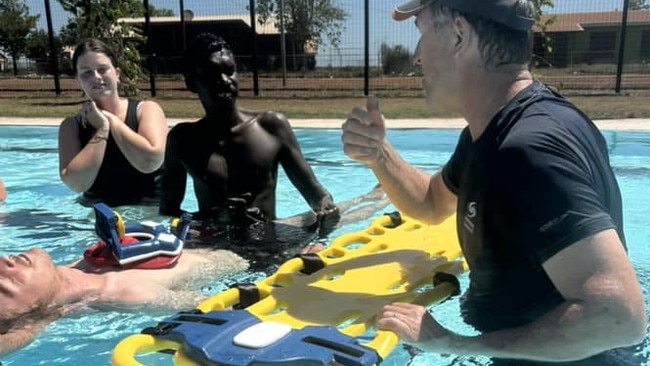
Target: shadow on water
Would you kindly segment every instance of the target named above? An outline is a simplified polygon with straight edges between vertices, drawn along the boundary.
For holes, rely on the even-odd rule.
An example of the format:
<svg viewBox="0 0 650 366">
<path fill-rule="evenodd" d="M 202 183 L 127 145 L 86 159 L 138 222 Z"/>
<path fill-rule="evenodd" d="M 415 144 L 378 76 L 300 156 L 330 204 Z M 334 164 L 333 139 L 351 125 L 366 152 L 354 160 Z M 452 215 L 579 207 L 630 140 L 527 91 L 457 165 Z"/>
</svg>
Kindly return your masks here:
<svg viewBox="0 0 650 366">
<path fill-rule="evenodd" d="M 0 212 L 0 225 L 22 229 L 17 232 L 25 233 L 18 235 L 14 238 L 27 239 L 48 239 L 69 237 L 73 231 L 88 231 L 88 222 L 77 221 L 70 216 L 62 213 L 55 213 L 42 210 L 30 210 L 22 209 L 17 211 L 5 212 Z M 86 224 L 86 226 L 76 224 Z"/>
<path fill-rule="evenodd" d="M 0 145 L 0 151 L 5 152 L 9 152 L 32 153 L 44 153 L 51 154 L 58 153 L 58 149 L 56 148 L 32 148 L 15 146 L 11 147 L 1 147 Z"/>
<path fill-rule="evenodd" d="M 650 176 L 650 168 L 644 167 L 627 167 L 617 166 L 612 168 L 617 176 Z"/>
<path fill-rule="evenodd" d="M 615 131 L 605 131 L 603 134 L 607 141 L 609 155 L 627 155 L 648 156 L 650 153 L 650 141 L 647 133 Z"/>
</svg>

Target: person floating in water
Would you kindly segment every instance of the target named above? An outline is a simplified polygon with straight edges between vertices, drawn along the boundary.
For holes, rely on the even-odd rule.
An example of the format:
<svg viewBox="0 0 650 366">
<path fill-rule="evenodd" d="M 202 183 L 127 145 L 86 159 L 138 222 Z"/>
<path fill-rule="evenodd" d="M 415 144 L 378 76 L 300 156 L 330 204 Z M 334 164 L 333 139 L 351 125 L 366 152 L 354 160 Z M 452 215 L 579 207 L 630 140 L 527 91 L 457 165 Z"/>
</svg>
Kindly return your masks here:
<svg viewBox="0 0 650 366">
<path fill-rule="evenodd" d="M 46 326 L 60 317 L 90 310 L 176 310 L 193 308 L 206 297 L 194 290 L 201 284 L 225 275 L 245 271 L 249 264 L 242 258 L 231 252 L 223 250 L 201 249 L 185 250 L 173 267 L 158 269 L 123 269 L 119 267 L 95 265 L 83 259 L 65 266 L 56 266 L 47 252 L 41 249 L 32 249 L 25 253 L 0 257 L 0 357 L 28 345 Z"/>
<path fill-rule="evenodd" d="M 0 355 L 11 352 L 28 344 L 46 325 L 62 316 L 88 309 L 111 310 L 171 309 L 192 308 L 206 297 L 195 290 L 203 283 L 214 280 L 224 275 L 243 271 L 248 268 L 248 262 L 230 251 L 209 249 L 184 249 L 184 243 L 191 218 L 187 215 L 175 221 L 171 228 L 148 221 L 140 223 L 125 223 L 119 214 L 105 204 L 95 204 L 95 231 L 100 241 L 85 251 L 83 258 L 65 266 L 56 266 L 48 253 L 44 250 L 36 248 L 25 253 L 0 257 Z"/>
<path fill-rule="evenodd" d="M 48 324 L 62 317 L 90 310 L 149 311 L 192 309 L 208 297 L 196 291 L 201 285 L 229 274 L 239 273 L 249 269 L 249 262 L 232 251 L 212 248 L 194 248 L 181 241 L 186 238 L 190 218 L 185 216 L 169 230 L 159 232 L 160 225 L 149 222 L 137 223 L 124 223 L 119 215 L 103 204 L 95 204 L 95 231 L 100 239 L 99 243 L 87 249 L 82 258 L 67 265 L 56 265 L 47 251 L 38 248 L 32 249 L 25 253 L 0 257 L 0 356 L 8 354 L 28 345 Z M 178 252 L 159 254 L 160 248 L 147 244 L 147 233 L 160 233 L 158 240 L 177 243 Z M 302 248 L 301 253 L 316 253 L 324 248 L 321 242 Z M 350 219 L 366 216 L 367 206 L 363 206 L 349 212 Z M 149 252 L 137 249 L 130 252 L 124 249 L 143 244 L 140 248 L 152 248 Z M 357 199 L 348 202 L 355 205 L 363 202 Z M 123 253 L 115 249 L 115 245 L 121 245 Z M 164 249 L 173 250 L 166 244 Z M 373 207 L 369 212 L 376 212 Z"/>
<path fill-rule="evenodd" d="M 162 178 L 162 196 L 159 209 L 161 215 L 177 216 L 181 214 L 181 205 L 185 194 L 187 174 L 191 175 L 199 209 L 194 215 L 196 219 L 209 219 L 216 225 L 246 226 L 256 222 L 268 222 L 276 219 L 276 190 L 279 164 L 316 214 L 323 229 L 329 231 L 336 226 L 340 218 L 340 212 L 331 195 L 319 182 L 303 155 L 297 139 L 286 117 L 279 113 L 271 111 L 261 112 L 245 110 L 236 106 L 239 92 L 235 58 L 229 45 L 220 37 L 211 33 L 202 33 L 189 45 L 184 54 L 184 75 L 187 88 L 197 94 L 205 111 L 205 116 L 198 121 L 177 124 L 169 132 L 165 154 L 165 168 Z"/>
</svg>

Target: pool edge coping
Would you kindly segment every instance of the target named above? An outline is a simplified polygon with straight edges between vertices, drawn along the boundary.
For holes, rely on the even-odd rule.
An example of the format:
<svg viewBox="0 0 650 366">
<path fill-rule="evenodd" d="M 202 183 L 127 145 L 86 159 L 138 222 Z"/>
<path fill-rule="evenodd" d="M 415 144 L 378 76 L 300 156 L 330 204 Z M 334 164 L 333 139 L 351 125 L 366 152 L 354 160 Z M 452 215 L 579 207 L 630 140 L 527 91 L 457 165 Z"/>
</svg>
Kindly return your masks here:
<svg viewBox="0 0 650 366">
<path fill-rule="evenodd" d="M 439 118 L 434 118 L 430 119 L 387 119 L 386 124 L 388 129 L 458 129 L 466 126 L 465 120 L 456 118 L 443 119 Z M 595 124 L 602 130 L 633 131 L 637 131 L 650 132 L 650 119 L 606 119 L 602 120 L 594 120 Z M 51 118 L 2 117 L 0 117 L 0 126 L 58 126 L 63 119 Z M 290 119 L 291 127 L 298 128 L 339 129 L 344 121 L 343 119 Z M 196 120 L 191 118 L 169 118 L 167 123 L 171 126 L 183 121 L 191 121 Z"/>
</svg>

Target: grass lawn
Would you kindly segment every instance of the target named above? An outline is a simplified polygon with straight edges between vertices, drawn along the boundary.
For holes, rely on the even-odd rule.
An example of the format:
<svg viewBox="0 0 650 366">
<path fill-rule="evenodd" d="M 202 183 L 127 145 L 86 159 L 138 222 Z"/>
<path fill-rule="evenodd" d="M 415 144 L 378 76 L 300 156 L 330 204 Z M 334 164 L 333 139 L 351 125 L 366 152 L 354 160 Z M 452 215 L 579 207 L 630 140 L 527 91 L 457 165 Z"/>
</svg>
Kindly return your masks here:
<svg viewBox="0 0 650 366">
<path fill-rule="evenodd" d="M 355 107 L 365 107 L 365 98 L 255 98 L 243 97 L 238 101 L 241 107 L 257 110 L 273 110 L 281 112 L 292 118 L 343 119 Z M 595 119 L 650 118 L 650 96 L 617 95 L 571 96 L 571 100 L 590 116 Z M 16 98 L 0 98 L 0 117 L 32 117 L 61 118 L 76 113 L 84 99 L 71 97 L 37 98 L 24 97 Z M 434 118 L 457 117 L 437 107 L 432 109 L 427 107 L 422 97 L 391 97 L 380 100 L 382 112 L 387 118 Z M 169 118 L 184 118 L 193 119 L 198 118 L 203 114 L 203 110 L 197 98 L 162 98 L 155 98 L 162 106 Z"/>
</svg>

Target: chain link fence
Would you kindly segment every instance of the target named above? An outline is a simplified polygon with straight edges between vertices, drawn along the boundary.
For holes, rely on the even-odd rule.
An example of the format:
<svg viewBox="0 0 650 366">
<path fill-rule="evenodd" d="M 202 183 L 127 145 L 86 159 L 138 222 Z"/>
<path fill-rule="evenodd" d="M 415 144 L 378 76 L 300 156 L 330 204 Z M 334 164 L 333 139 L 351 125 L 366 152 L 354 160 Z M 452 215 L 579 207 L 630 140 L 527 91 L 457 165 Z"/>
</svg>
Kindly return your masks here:
<svg viewBox="0 0 650 366">
<path fill-rule="evenodd" d="M 287 97 L 346 97 L 373 94 L 384 96 L 419 96 L 421 92 L 421 71 L 412 65 L 412 57 L 419 35 L 412 22 L 394 22 L 389 14 L 396 0 L 339 0 L 334 3 L 346 12 L 347 18 L 340 29 L 340 44 L 334 48 L 326 37 L 315 47 L 310 41 L 301 46 L 296 44 L 296 35 L 281 32 L 273 21 L 259 24 L 254 0 L 205 1 L 201 0 L 149 0 L 148 4 L 158 10 L 164 9 L 173 16 L 130 19 L 126 21 L 140 25 L 148 38 L 148 43 L 142 47 L 142 55 L 149 61 L 143 66 L 151 72 L 151 77 L 138 83 L 141 93 L 163 97 L 180 97 L 189 95 L 185 88 L 180 71 L 181 54 L 186 44 L 201 31 L 215 31 L 231 44 L 237 57 L 242 96 Z M 630 8 L 625 0 L 556 0 L 553 8 L 545 9 L 548 24 L 543 34 L 538 28 L 535 35 L 535 76 L 560 89 L 566 94 L 631 94 L 650 93 L 650 10 Z M 80 91 L 69 66 L 71 46 L 59 51 L 59 67 L 47 57 L 17 60 L 18 75 L 14 76 L 13 61 L 8 55 L 0 56 L 0 97 L 17 96 L 80 95 Z M 76 16 L 62 10 L 56 1 L 31 0 L 30 15 L 40 14 L 39 28 L 47 31 L 48 10 L 54 33 Z"/>
</svg>

